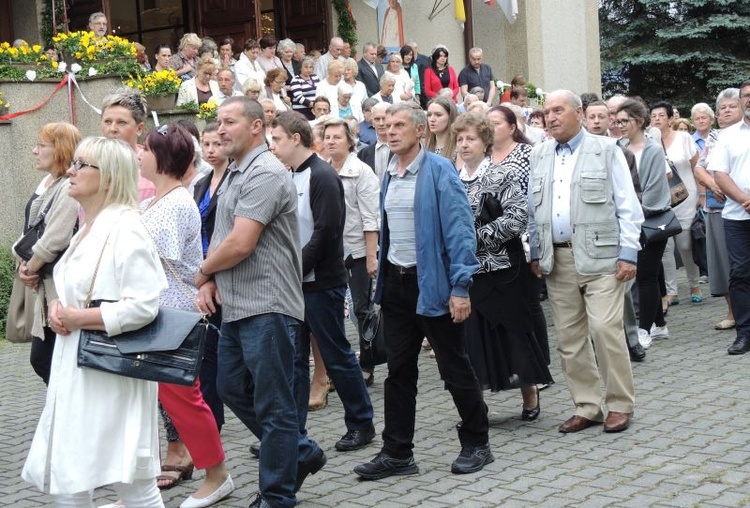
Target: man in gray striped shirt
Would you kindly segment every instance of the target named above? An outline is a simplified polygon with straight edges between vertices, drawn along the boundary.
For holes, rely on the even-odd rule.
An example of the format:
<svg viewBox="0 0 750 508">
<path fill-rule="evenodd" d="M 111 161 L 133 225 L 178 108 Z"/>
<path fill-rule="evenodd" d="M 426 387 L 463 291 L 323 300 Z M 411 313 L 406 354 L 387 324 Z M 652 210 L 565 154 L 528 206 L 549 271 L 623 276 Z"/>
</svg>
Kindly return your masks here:
<svg viewBox="0 0 750 508">
<path fill-rule="evenodd" d="M 222 303 L 222 335 L 219 341 L 217 387 L 222 400 L 262 442 L 259 460 L 260 494 L 251 506 L 295 506 L 297 493 L 306 476 L 320 470 L 326 462 L 325 454 L 299 425 L 293 387 L 295 343 L 304 315 L 300 248 L 297 215 L 297 192 L 291 177 L 279 160 L 266 148 L 263 110 L 257 102 L 243 97 L 232 97 L 223 102 L 218 111 L 219 133 L 226 155 L 235 161 L 228 168 L 229 175 L 218 191 L 219 199 L 215 228 L 208 254 L 196 275 L 196 284 L 199 288 L 198 305 L 202 312 L 215 311 L 214 301 Z"/>
</svg>

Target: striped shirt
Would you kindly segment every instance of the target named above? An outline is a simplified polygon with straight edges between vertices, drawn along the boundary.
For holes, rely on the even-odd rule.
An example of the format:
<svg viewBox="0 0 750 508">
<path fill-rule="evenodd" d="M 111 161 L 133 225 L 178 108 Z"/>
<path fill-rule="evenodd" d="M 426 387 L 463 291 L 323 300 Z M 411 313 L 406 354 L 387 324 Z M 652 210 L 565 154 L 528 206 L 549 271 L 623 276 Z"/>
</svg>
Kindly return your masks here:
<svg viewBox="0 0 750 508">
<path fill-rule="evenodd" d="M 394 156 L 388 166 L 388 170 L 391 176 L 386 195 L 384 205 L 388 220 L 390 241 L 387 258 L 390 263 L 405 267 L 411 267 L 416 266 L 416 248 L 414 202 L 415 191 L 417 179 L 417 173 L 425 157 L 424 150 L 420 149 L 418 155 L 407 167 L 403 176 L 398 176 L 398 156 Z"/>
<path fill-rule="evenodd" d="M 228 175 L 217 193 L 219 203 L 216 216 L 216 222 L 212 243 L 215 249 L 231 233 L 236 216 L 258 221 L 264 226 L 255 249 L 252 254 L 230 269 L 217 272 L 215 277 L 222 299 L 223 320 L 229 322 L 267 313 L 281 313 L 300 320 L 304 320 L 304 301 L 302 291 L 302 268 L 297 215 L 297 191 L 290 174 L 276 157 L 262 144 L 250 152 L 239 164 L 235 161 L 228 167 Z"/>
<path fill-rule="evenodd" d="M 292 96 L 293 107 L 295 110 L 300 109 L 307 109 L 311 108 L 313 99 L 315 99 L 317 86 L 320 80 L 316 75 L 311 74 L 308 80 L 306 80 L 300 76 L 297 76 L 292 79 L 290 86 L 290 92 Z"/>
</svg>

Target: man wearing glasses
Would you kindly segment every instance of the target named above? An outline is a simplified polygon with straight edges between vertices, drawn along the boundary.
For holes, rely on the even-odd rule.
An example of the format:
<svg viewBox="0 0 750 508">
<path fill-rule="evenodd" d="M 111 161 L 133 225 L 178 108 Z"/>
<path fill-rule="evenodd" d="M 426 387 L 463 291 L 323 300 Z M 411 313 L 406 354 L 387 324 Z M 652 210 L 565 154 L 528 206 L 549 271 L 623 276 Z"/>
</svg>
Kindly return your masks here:
<svg viewBox="0 0 750 508">
<path fill-rule="evenodd" d="M 737 336 L 734 342 L 728 349 L 729 355 L 741 355 L 750 350 L 750 257 L 748 253 L 750 249 L 750 80 L 746 80 L 740 87 L 740 103 L 743 113 L 743 120 L 723 130 L 716 145 L 710 154 L 708 161 L 718 186 L 727 198 L 722 213 L 726 243 L 730 266 L 730 277 L 729 294 L 736 325 Z"/>
</svg>

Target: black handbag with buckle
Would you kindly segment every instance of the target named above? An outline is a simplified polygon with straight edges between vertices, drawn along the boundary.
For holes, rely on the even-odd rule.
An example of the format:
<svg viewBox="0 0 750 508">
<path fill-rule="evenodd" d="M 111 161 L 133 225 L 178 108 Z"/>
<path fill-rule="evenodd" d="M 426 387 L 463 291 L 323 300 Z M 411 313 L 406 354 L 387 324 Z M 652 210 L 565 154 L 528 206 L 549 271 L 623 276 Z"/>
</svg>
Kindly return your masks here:
<svg viewBox="0 0 750 508">
<path fill-rule="evenodd" d="M 46 225 L 45 219 L 54 201 L 53 198 L 47 205 L 41 214 L 32 222 L 24 232 L 23 236 L 17 241 L 13 248 L 16 254 L 25 261 L 29 261 L 33 256 L 33 247 L 42 237 L 45 231 Z M 41 274 L 50 275 L 53 273 L 54 267 L 64 253 L 63 249 L 52 262 L 45 263 L 40 270 Z M 72 233 L 75 234 L 78 229 L 78 221 L 77 219 Z"/>
<path fill-rule="evenodd" d="M 642 245 L 656 242 L 667 239 L 682 232 L 682 227 L 673 210 L 671 208 L 646 217 L 641 227 L 641 235 L 640 240 Z"/>
</svg>

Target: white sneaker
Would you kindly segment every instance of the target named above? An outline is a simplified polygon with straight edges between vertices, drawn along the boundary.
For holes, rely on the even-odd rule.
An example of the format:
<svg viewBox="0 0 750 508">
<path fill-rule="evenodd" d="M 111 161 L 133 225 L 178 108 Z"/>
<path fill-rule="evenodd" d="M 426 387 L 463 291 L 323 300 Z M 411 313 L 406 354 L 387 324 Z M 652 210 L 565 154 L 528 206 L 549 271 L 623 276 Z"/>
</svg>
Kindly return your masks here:
<svg viewBox="0 0 750 508">
<path fill-rule="evenodd" d="M 638 331 L 638 340 L 641 345 L 644 349 L 648 349 L 652 342 L 652 338 L 647 330 L 639 328 Z"/>
<path fill-rule="evenodd" d="M 651 326 L 650 334 L 652 339 L 665 339 L 669 338 L 669 333 L 668 329 L 666 325 L 662 327 L 656 326 L 655 324 Z"/>
</svg>

